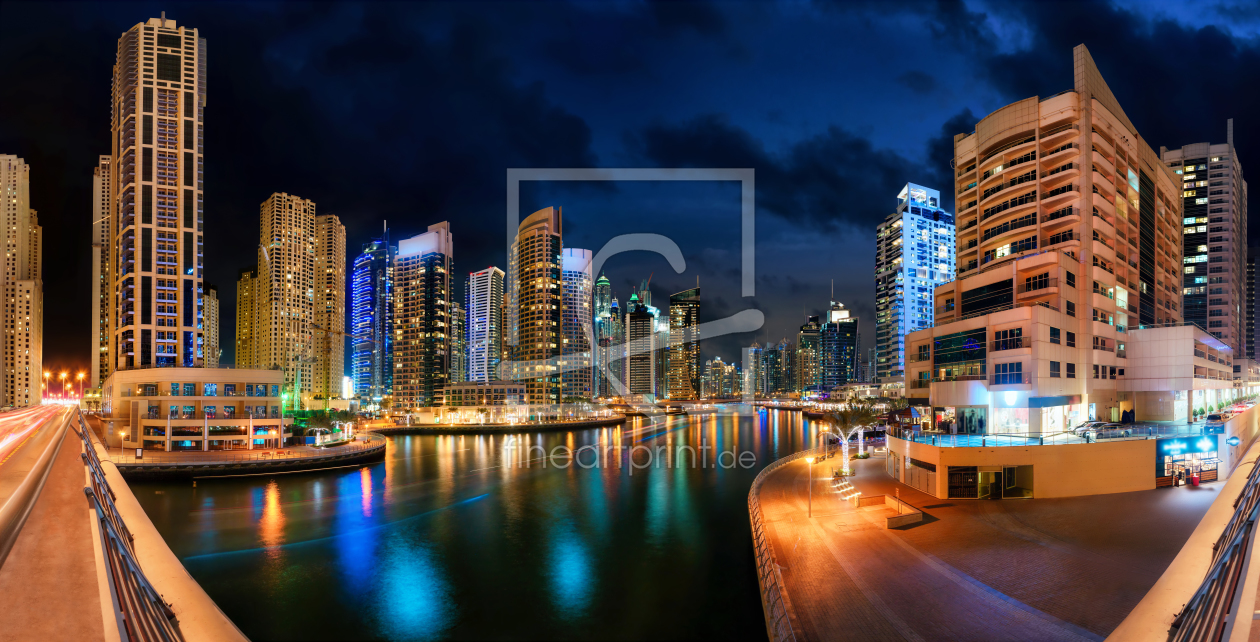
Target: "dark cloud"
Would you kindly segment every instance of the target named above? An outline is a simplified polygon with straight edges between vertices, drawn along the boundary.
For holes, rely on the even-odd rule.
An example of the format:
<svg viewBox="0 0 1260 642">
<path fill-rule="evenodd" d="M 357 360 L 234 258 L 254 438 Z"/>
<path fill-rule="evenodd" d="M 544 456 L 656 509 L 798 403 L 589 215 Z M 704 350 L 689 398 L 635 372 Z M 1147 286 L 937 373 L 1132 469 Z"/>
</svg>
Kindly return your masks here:
<svg viewBox="0 0 1260 642">
<path fill-rule="evenodd" d="M 934 77 L 924 72 L 916 70 L 910 70 L 899 75 L 896 79 L 898 83 L 906 87 L 915 93 L 923 95 L 930 95 L 936 91 L 936 83 Z"/>
</svg>

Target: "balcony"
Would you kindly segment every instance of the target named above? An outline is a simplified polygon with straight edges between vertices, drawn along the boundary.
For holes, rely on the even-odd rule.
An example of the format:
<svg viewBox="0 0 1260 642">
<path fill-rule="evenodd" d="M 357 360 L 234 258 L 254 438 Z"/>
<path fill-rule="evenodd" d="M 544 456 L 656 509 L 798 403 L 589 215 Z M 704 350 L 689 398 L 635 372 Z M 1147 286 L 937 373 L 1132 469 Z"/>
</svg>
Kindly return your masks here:
<svg viewBox="0 0 1260 642">
<path fill-rule="evenodd" d="M 953 375 L 941 377 L 933 377 L 931 380 L 932 383 L 937 383 L 961 381 L 986 381 L 988 377 L 982 374 L 978 374 L 976 375 Z"/>
<path fill-rule="evenodd" d="M 911 389 L 925 389 L 930 387 L 930 381 L 925 379 L 910 379 L 907 386 Z"/>
<path fill-rule="evenodd" d="M 1016 294 L 1022 294 L 1031 293 L 1058 287 L 1058 278 L 1048 278 L 1046 279 L 1032 279 L 1024 282 L 1017 285 L 1016 290 Z"/>
<path fill-rule="evenodd" d="M 1030 343 L 1025 343 L 1025 336 L 995 340 L 991 342 L 991 351 L 999 351 L 1019 349 L 1027 347 L 1030 347 Z"/>
<path fill-rule="evenodd" d="M 1026 383 L 1021 372 L 1017 372 L 1013 373 L 1009 373 L 993 374 L 991 382 L 992 385 L 1016 385 Z"/>
</svg>

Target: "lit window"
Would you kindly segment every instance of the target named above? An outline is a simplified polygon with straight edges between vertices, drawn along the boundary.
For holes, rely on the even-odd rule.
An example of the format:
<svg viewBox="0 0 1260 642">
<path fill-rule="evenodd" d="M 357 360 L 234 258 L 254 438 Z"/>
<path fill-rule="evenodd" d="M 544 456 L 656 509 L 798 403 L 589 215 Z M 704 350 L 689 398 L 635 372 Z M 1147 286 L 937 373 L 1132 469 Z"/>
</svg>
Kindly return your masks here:
<svg viewBox="0 0 1260 642">
<path fill-rule="evenodd" d="M 1208 198 L 1196 198 L 1195 203 L 1198 204 L 1207 204 L 1208 202 Z"/>
<path fill-rule="evenodd" d="M 1187 181 L 1195 179 L 1197 176 L 1197 174 L 1187 174 L 1183 175 L 1183 180 L 1187 180 Z"/>
<path fill-rule="evenodd" d="M 1183 197 L 1193 197 L 1197 194 L 1195 190 L 1186 190 L 1184 191 L 1183 192 Z"/>
</svg>

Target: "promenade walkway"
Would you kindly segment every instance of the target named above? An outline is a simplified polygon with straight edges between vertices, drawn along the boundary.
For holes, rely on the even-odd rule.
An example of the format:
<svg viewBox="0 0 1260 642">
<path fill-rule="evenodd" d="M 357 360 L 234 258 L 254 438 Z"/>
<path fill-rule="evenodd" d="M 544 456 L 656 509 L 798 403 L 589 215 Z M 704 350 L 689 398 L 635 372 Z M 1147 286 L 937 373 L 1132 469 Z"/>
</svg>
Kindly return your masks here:
<svg viewBox="0 0 1260 642">
<path fill-rule="evenodd" d="M 59 430 L 61 444 L 44 485 L 0 571 L 0 595 L 4 595 L 4 608 L 0 608 L 0 638 L 15 641 L 73 640 L 86 642 L 105 641 L 105 621 L 102 609 L 101 587 L 106 578 L 98 570 L 99 553 L 96 536 L 91 527 L 93 514 L 84 493 L 85 475 L 79 439 L 72 430 L 64 429 L 67 414 L 62 411 L 48 427 Z"/>
<path fill-rule="evenodd" d="M 893 481 L 883 470 L 883 458 L 859 461 L 853 483 L 865 495 L 892 494 L 898 488 L 902 499 L 925 511 L 924 523 L 891 531 L 883 527 L 883 508 L 857 509 L 831 491 L 830 460 L 814 466 L 813 518 L 807 518 L 809 470 L 805 461 L 790 464 L 768 476 L 760 492 L 761 507 L 804 640 L 1100 640 L 1116 628 L 1173 559 L 1218 492 L 1220 484 L 1078 498 L 992 501 L 940 500 Z"/>
</svg>

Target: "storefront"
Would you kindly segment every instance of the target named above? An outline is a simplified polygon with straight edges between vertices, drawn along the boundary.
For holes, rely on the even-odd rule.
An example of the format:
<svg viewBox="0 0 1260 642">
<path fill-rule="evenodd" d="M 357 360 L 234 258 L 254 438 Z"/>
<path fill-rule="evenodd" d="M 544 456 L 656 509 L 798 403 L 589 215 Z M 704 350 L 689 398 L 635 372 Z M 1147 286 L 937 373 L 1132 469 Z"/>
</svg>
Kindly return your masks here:
<svg viewBox="0 0 1260 642">
<path fill-rule="evenodd" d="M 1199 474 L 1201 482 L 1216 481 L 1219 463 L 1217 435 L 1197 435 L 1185 437 L 1156 439 L 1156 487 L 1169 487 L 1174 485 L 1174 480 L 1180 475 L 1183 484 L 1194 474 Z"/>
<path fill-rule="evenodd" d="M 948 477 L 947 496 L 951 499 L 1012 499 L 1033 497 L 1033 465 L 1021 465 L 991 466 L 948 466 Z"/>
<path fill-rule="evenodd" d="M 934 409 L 935 426 L 944 433 L 953 433 L 956 429 L 956 434 L 980 435 L 986 434 L 987 418 L 987 406 L 961 406 L 957 407 L 938 407 Z M 956 422 L 956 428 L 951 429 L 952 422 Z"/>
</svg>

